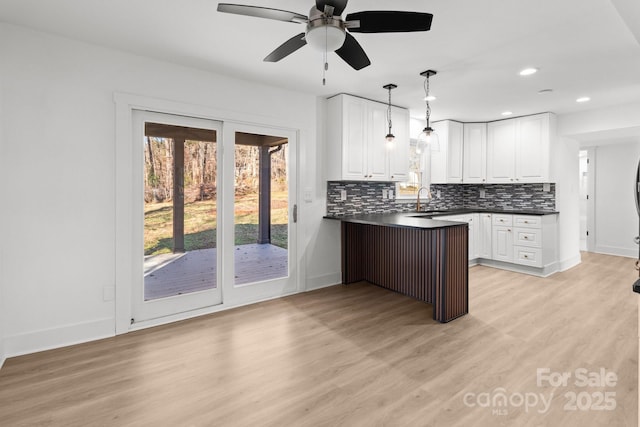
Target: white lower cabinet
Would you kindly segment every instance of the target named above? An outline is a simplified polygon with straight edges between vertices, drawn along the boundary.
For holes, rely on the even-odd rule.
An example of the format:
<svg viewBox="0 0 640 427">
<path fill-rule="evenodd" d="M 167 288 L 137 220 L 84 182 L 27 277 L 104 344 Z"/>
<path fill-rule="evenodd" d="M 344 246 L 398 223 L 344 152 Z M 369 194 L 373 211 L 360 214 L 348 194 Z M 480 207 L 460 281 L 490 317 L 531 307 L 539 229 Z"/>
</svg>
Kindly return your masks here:
<svg viewBox="0 0 640 427">
<path fill-rule="evenodd" d="M 497 214 L 492 214 L 492 259 L 500 261 L 509 262 L 513 262 L 513 232 L 512 227 L 513 219 L 513 215 Z"/>
<path fill-rule="evenodd" d="M 438 220 L 442 220 L 460 222 L 466 222 L 468 225 L 468 256 L 470 261 L 478 258 L 478 251 L 479 231 L 480 231 L 478 214 L 473 213 L 471 214 L 445 216 L 437 217 Z"/>
<path fill-rule="evenodd" d="M 515 270 L 544 276 L 556 271 L 557 253 L 557 218 L 556 214 L 544 215 L 518 215 L 495 213 L 471 213 L 473 214 L 442 216 L 436 219 L 469 223 L 469 260 L 475 263 L 510 269 L 510 263 Z M 517 270 L 517 265 L 529 267 L 534 267 L 534 269 Z"/>
<path fill-rule="evenodd" d="M 531 216 L 527 215 L 498 215 L 494 214 L 492 243 L 493 247 L 493 259 L 533 267 L 542 268 L 556 262 L 556 215 Z"/>
<path fill-rule="evenodd" d="M 479 237 L 477 242 L 478 256 L 479 258 L 492 259 L 492 214 L 484 213 L 478 214 L 479 218 L 479 231 L 478 235 Z"/>
</svg>

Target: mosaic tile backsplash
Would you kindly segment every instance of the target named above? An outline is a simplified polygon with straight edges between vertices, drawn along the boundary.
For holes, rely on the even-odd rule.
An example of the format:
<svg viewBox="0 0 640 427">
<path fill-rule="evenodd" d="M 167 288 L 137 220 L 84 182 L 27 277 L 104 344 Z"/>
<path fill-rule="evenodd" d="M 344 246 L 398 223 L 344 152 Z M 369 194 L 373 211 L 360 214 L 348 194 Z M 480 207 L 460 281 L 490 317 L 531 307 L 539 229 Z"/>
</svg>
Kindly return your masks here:
<svg viewBox="0 0 640 427">
<path fill-rule="evenodd" d="M 549 211 L 555 211 L 555 184 L 550 184 L 550 191 L 545 192 L 542 184 L 431 184 L 431 190 L 434 197 L 430 202 L 420 200 L 424 210 L 461 209 L 503 209 L 507 210 L 530 209 Z M 383 190 L 396 192 L 395 183 L 382 182 L 329 181 L 327 191 L 327 216 L 339 216 L 361 214 L 405 212 L 415 210 L 416 200 L 394 200 L 382 198 Z M 346 190 L 347 198 L 344 202 L 340 200 L 341 190 Z M 485 189 L 485 198 L 480 198 L 480 189 Z M 435 197 L 439 190 L 441 198 Z"/>
</svg>

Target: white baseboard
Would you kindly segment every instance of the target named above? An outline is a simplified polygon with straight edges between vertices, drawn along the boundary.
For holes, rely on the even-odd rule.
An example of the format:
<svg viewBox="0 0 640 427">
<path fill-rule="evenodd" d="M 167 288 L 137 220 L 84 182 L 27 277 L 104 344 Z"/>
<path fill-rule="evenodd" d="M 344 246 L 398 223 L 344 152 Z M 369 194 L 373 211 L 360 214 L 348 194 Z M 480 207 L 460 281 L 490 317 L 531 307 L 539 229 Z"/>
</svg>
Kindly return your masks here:
<svg viewBox="0 0 640 427">
<path fill-rule="evenodd" d="M 102 319 L 70 325 L 5 337 L 4 343 L 5 351 L 5 357 L 13 357 L 82 343 L 115 336 L 114 323 L 114 318 L 105 318 Z"/>
<path fill-rule="evenodd" d="M 533 267 L 506 262 L 487 259 L 482 258 L 478 258 L 473 265 L 470 262 L 470 266 L 479 265 L 502 269 L 519 273 L 527 274 L 540 277 L 547 277 L 559 271 L 558 267 L 558 263 L 553 263 L 541 268 Z"/>
<path fill-rule="evenodd" d="M 332 286 L 342 283 L 342 276 L 340 271 L 335 273 L 327 274 L 308 278 L 306 284 L 306 291 L 310 291 Z"/>
<path fill-rule="evenodd" d="M 638 248 L 625 248 L 596 244 L 594 252 L 601 254 L 618 256 L 634 258 L 638 256 Z"/>
<path fill-rule="evenodd" d="M 574 256 L 558 262 L 558 271 L 562 272 L 574 267 L 580 264 L 581 262 L 581 257 L 580 253 L 579 253 Z"/>
</svg>

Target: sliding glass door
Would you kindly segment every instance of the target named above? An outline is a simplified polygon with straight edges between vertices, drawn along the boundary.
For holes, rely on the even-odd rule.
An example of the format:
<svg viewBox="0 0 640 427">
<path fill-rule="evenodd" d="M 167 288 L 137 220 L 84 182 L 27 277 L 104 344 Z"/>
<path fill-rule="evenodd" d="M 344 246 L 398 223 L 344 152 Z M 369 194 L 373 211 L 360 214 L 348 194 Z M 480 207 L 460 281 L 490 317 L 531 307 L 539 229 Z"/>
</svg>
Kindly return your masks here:
<svg viewBox="0 0 640 427">
<path fill-rule="evenodd" d="M 219 122 L 148 112 L 134 111 L 134 142 L 139 145 L 140 160 L 143 164 L 140 200 L 143 214 L 143 241 L 140 249 L 143 254 L 140 286 L 134 286 L 133 297 L 133 321 L 142 321 L 207 307 L 221 303 L 218 233 L 218 146 L 222 128 Z"/>
</svg>

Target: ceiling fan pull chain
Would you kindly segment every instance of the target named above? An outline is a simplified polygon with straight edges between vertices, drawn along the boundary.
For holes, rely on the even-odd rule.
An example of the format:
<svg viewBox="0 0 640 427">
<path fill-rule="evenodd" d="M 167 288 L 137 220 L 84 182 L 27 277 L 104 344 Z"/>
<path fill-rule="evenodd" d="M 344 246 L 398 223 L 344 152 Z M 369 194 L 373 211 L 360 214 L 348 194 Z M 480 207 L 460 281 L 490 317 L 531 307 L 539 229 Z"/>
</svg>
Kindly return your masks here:
<svg viewBox="0 0 640 427">
<path fill-rule="evenodd" d="M 328 70 L 327 51 L 327 30 L 325 27 L 325 48 L 323 52 L 324 67 L 323 72 L 323 86 L 327 85 L 326 84 L 326 71 Z"/>
</svg>

